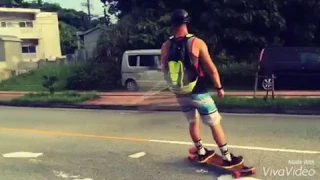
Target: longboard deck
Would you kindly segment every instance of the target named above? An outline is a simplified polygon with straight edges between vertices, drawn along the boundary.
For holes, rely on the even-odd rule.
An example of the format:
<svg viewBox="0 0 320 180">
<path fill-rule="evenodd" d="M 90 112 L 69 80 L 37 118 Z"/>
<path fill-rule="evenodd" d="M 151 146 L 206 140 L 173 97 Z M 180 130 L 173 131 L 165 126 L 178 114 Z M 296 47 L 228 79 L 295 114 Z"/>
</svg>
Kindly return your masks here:
<svg viewBox="0 0 320 180">
<path fill-rule="evenodd" d="M 220 155 L 216 154 L 207 161 L 204 164 L 210 165 L 227 171 L 231 173 L 235 178 L 238 178 L 244 176 L 249 176 L 257 173 L 255 167 L 248 167 L 244 165 L 244 162 L 241 163 L 237 165 L 230 167 L 226 167 L 222 166 L 223 164 L 223 159 Z M 197 156 L 195 147 L 193 147 L 189 149 L 189 155 L 188 159 L 191 161 L 196 161 Z"/>
</svg>

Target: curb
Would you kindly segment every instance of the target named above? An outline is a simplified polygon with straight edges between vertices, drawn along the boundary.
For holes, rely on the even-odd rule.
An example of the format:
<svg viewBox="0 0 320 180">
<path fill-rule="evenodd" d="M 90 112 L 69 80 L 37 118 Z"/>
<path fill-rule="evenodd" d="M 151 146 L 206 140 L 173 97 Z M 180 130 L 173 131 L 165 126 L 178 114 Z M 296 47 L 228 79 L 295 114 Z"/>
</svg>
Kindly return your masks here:
<svg viewBox="0 0 320 180">
<path fill-rule="evenodd" d="M 180 108 L 177 106 L 173 106 L 139 105 L 141 106 L 135 105 L 102 105 L 80 104 L 56 103 L 41 103 L 19 102 L 6 102 L 2 101 L 4 102 L 0 102 L 0 106 L 22 107 L 45 108 L 55 108 L 78 109 L 83 109 L 106 110 L 125 110 L 144 111 L 148 111 L 159 112 L 163 111 L 170 112 L 180 112 Z M 320 115 L 320 107 L 316 108 L 279 108 L 261 107 L 225 106 L 219 106 L 219 112 L 226 113 L 252 114 L 279 114 L 302 115 Z"/>
</svg>

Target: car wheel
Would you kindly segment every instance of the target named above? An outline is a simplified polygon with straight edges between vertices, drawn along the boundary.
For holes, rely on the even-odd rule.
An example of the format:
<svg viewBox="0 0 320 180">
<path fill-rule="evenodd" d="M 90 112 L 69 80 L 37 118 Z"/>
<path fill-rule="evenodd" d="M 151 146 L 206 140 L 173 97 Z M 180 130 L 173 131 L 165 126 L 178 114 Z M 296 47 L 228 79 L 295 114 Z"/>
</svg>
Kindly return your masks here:
<svg viewBox="0 0 320 180">
<path fill-rule="evenodd" d="M 266 78 L 262 80 L 262 84 L 261 84 L 263 89 L 266 90 L 272 90 L 272 83 L 273 85 L 272 80 L 271 78 Z"/>
<path fill-rule="evenodd" d="M 138 89 L 137 83 L 133 80 L 128 80 L 126 83 L 126 89 L 129 91 L 137 91 Z"/>
</svg>

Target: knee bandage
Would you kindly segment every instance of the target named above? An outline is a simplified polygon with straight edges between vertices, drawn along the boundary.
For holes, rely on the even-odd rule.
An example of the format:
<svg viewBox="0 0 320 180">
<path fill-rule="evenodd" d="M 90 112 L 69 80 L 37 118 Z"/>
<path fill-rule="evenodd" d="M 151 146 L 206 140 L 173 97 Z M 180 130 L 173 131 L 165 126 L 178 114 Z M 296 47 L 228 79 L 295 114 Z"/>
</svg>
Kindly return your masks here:
<svg viewBox="0 0 320 180">
<path fill-rule="evenodd" d="M 217 110 L 216 112 L 208 115 L 203 115 L 201 116 L 203 123 L 207 125 L 208 126 L 213 126 L 219 124 L 220 124 L 222 117 L 221 117 L 219 112 Z"/>
</svg>

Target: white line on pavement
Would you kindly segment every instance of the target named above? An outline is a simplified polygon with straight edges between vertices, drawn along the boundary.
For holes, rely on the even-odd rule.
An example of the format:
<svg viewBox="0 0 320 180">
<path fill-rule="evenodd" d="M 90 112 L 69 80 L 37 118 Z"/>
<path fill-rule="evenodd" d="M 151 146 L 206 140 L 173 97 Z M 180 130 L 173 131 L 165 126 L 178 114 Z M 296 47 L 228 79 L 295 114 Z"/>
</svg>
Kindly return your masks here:
<svg viewBox="0 0 320 180">
<path fill-rule="evenodd" d="M 25 152 L 11 152 L 13 153 L 9 153 L 3 154 L 3 157 L 8 158 L 35 158 L 40 156 L 44 154 L 43 153 L 39 153 Z"/>
<path fill-rule="evenodd" d="M 320 151 L 315 151 L 303 150 L 285 149 L 272 148 L 260 147 L 244 146 L 232 145 L 228 145 L 230 148 L 241 149 L 257 150 L 264 151 L 282 152 L 292 153 L 309 154 L 320 154 Z M 148 141 L 151 142 L 153 142 L 169 144 L 189 145 L 193 145 L 194 144 L 190 142 L 176 141 L 158 140 L 152 139 Z M 217 147 L 217 145 L 213 144 L 204 144 L 204 145 L 213 147 Z"/>
<path fill-rule="evenodd" d="M 131 158 L 139 158 L 146 155 L 146 153 L 144 152 L 140 152 L 136 153 L 128 156 Z"/>
<path fill-rule="evenodd" d="M 271 117 L 286 117 L 303 118 L 316 118 L 320 117 L 320 115 L 302 115 L 296 114 L 298 115 L 292 114 L 271 114 L 255 113 L 250 114 L 248 113 L 249 114 L 243 113 L 222 113 L 220 114 L 231 116 L 249 116 L 253 117 L 252 116 L 256 117 L 256 116 L 260 117 L 262 116 L 266 117 L 264 116 Z"/>
</svg>

